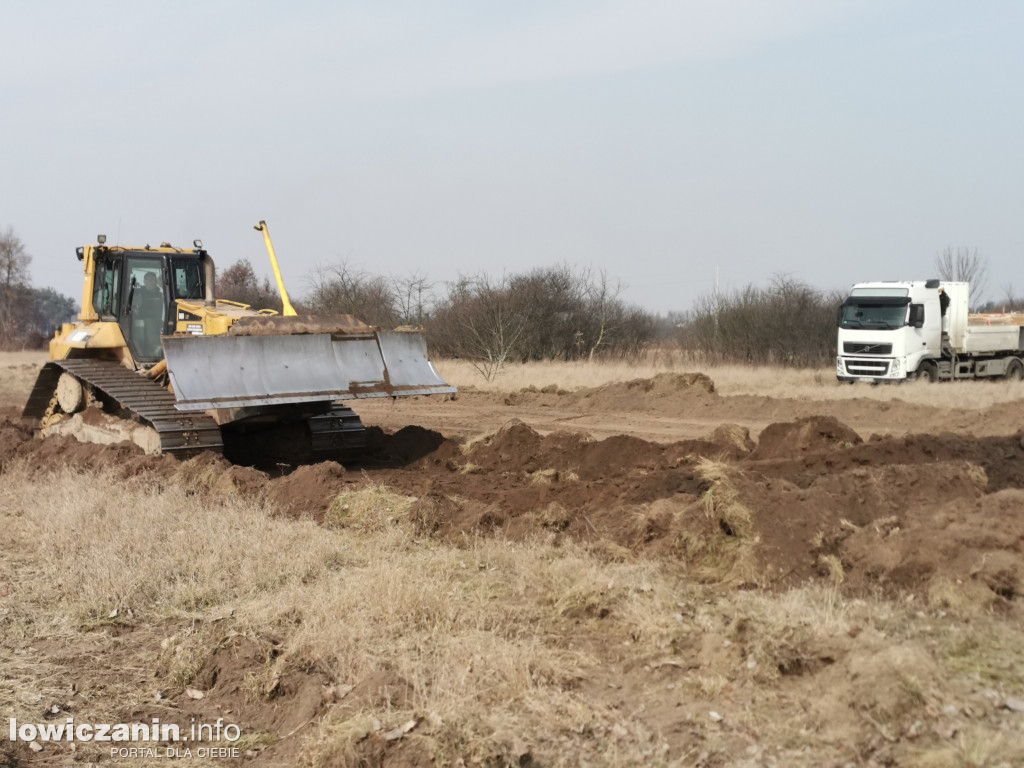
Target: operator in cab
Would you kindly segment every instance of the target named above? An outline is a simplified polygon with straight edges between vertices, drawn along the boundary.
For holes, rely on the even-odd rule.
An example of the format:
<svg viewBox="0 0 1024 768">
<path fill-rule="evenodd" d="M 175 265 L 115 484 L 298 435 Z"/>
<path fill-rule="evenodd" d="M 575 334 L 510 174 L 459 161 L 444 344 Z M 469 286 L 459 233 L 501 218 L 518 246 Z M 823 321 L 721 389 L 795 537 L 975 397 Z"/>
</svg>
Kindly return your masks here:
<svg viewBox="0 0 1024 768">
<path fill-rule="evenodd" d="M 138 342 L 140 349 L 148 356 L 155 356 L 160 354 L 160 336 L 164 319 L 164 302 L 162 292 L 159 285 L 156 273 L 150 271 L 145 273 L 142 285 L 136 293 L 134 310 L 136 318 L 141 321 L 141 332 Z"/>
</svg>

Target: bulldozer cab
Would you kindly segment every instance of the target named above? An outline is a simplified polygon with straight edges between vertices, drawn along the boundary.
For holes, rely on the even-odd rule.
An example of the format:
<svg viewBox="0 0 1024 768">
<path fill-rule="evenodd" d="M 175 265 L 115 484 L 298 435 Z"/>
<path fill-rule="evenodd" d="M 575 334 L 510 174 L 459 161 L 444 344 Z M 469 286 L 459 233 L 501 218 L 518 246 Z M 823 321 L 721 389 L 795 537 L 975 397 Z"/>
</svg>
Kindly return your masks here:
<svg viewBox="0 0 1024 768">
<path fill-rule="evenodd" d="M 205 293 L 205 274 L 199 253 L 174 253 L 140 250 L 107 249 L 95 254 L 95 272 L 92 297 L 93 309 L 101 320 L 117 322 L 135 360 L 140 363 L 155 363 L 164 357 L 160 335 L 174 333 L 177 316 L 176 299 L 201 300 Z"/>
</svg>

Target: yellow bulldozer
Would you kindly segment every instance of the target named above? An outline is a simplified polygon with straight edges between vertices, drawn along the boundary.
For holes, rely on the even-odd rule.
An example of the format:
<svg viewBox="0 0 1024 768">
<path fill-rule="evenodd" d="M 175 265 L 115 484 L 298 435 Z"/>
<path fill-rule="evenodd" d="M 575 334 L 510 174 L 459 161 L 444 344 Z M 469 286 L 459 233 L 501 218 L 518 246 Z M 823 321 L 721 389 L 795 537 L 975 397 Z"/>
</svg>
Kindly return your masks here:
<svg viewBox="0 0 1024 768">
<path fill-rule="evenodd" d="M 187 457 L 209 449 L 249 463 L 356 458 L 365 446 L 365 430 L 357 415 L 343 403 L 356 399 L 454 393 L 430 361 L 421 329 L 380 330 L 349 315 L 299 317 L 291 305 L 265 221 L 255 227 L 262 233 L 282 299 L 283 314 L 215 297 L 215 265 L 199 239 L 192 248 L 107 246 L 104 236 L 76 250 L 85 272 L 81 314 L 77 322 L 65 323 L 50 342 L 50 361 L 41 369 L 22 415 L 38 421 L 44 434 L 70 434 L 91 442 L 135 441 L 150 453 L 162 452 Z"/>
</svg>

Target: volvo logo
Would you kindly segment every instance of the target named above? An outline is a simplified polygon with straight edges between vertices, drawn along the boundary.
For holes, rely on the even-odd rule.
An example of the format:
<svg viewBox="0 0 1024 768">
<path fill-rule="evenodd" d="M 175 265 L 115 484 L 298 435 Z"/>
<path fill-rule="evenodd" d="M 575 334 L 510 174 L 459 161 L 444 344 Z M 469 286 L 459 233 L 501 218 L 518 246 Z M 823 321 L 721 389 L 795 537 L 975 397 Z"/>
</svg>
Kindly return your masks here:
<svg viewBox="0 0 1024 768">
<path fill-rule="evenodd" d="M 875 345 L 871 344 L 866 344 L 864 345 L 863 345 L 860 351 L 866 353 L 870 352 L 871 351 L 875 348 Z"/>
</svg>

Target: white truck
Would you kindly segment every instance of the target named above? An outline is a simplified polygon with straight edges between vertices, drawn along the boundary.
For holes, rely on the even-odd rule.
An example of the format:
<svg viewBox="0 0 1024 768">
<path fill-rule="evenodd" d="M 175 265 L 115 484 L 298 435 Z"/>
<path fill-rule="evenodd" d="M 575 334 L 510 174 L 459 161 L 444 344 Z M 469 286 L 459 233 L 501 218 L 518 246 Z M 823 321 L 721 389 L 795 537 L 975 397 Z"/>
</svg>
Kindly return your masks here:
<svg viewBox="0 0 1024 768">
<path fill-rule="evenodd" d="M 839 382 L 867 381 L 877 383 L 920 378 L 930 381 L 1001 377 L 1014 380 L 1024 379 L 1024 314 L 970 314 L 968 310 L 969 283 L 933 279 L 925 281 L 872 282 L 855 284 L 839 309 L 836 372 Z"/>
</svg>

